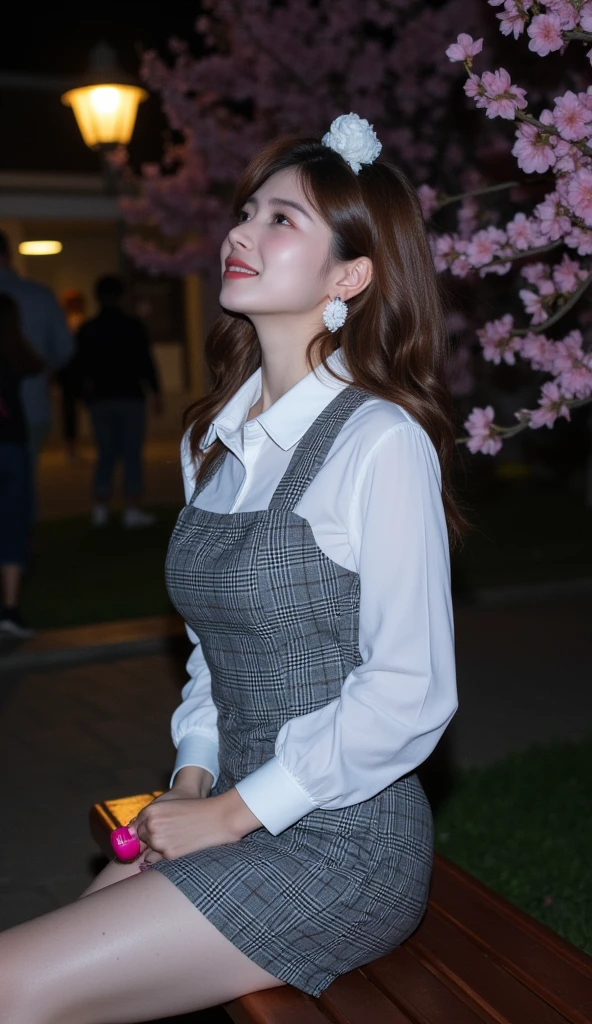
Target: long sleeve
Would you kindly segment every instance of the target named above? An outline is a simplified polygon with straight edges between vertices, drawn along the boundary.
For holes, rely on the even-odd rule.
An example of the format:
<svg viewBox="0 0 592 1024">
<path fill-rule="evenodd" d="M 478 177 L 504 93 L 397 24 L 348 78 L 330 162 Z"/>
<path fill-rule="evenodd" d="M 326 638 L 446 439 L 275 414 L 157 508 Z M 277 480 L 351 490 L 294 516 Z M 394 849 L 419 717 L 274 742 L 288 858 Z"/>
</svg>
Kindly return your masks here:
<svg viewBox="0 0 592 1024">
<path fill-rule="evenodd" d="M 340 697 L 315 712 L 286 721 L 276 738 L 275 757 L 236 785 L 241 796 L 268 831 L 277 834 L 317 807 L 338 808 L 366 800 L 420 764 L 431 753 L 457 707 L 448 546 L 440 489 L 440 474 L 437 456 L 423 429 L 410 421 L 389 428 L 368 453 L 356 478 L 348 519 L 348 535 L 360 578 L 359 647 L 362 663 L 345 678 Z"/>
<path fill-rule="evenodd" d="M 182 703 L 174 712 L 171 723 L 171 731 L 173 742 L 177 749 L 177 754 L 171 784 L 180 768 L 188 766 L 198 766 L 207 769 L 213 776 L 216 782 L 219 773 L 218 760 L 218 745 L 217 712 L 211 696 L 211 677 L 198 639 L 190 629 L 186 626 L 189 639 L 196 644 L 189 658 L 186 668 L 190 677 L 182 691 Z"/>
</svg>

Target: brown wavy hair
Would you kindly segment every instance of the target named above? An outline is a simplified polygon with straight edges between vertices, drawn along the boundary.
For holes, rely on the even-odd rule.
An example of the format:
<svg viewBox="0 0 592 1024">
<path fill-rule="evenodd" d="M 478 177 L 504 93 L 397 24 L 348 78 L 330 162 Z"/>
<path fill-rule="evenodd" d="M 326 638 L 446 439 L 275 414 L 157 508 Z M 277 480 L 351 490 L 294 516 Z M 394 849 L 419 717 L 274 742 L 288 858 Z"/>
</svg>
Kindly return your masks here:
<svg viewBox="0 0 592 1024">
<path fill-rule="evenodd" d="M 296 170 L 303 193 L 332 231 L 329 263 L 368 257 L 374 266 L 371 283 L 348 303 L 347 323 L 335 334 L 324 328 L 308 343 L 307 362 L 311 371 L 341 345 L 353 385 L 375 396 L 397 404 L 413 416 L 426 431 L 438 454 L 441 466 L 443 502 L 452 543 L 464 530 L 465 520 L 456 503 L 451 481 L 454 440 L 452 407 L 445 381 L 448 344 L 441 296 L 417 194 L 406 176 L 395 166 L 380 161 L 364 166 L 357 176 L 340 155 L 313 139 L 289 136 L 270 143 L 252 159 L 238 181 L 233 204 L 237 216 L 248 198 L 273 174 L 289 168 Z M 204 454 L 198 446 L 213 418 L 261 363 L 260 347 L 254 327 L 245 316 L 224 310 L 206 339 L 205 355 L 213 383 L 209 394 L 192 405 L 185 414 L 185 424 L 190 427 L 190 450 L 198 466 L 196 481 L 206 474 L 224 447 L 218 438 Z"/>
</svg>

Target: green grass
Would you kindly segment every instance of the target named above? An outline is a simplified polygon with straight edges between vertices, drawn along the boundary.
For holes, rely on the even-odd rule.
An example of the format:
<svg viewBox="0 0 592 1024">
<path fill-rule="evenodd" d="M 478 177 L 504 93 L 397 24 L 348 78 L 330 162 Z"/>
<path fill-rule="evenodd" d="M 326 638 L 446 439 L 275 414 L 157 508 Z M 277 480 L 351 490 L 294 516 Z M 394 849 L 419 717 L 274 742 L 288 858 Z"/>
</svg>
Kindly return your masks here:
<svg viewBox="0 0 592 1024">
<path fill-rule="evenodd" d="M 23 589 L 23 613 L 35 628 L 65 627 L 130 618 L 166 614 L 171 608 L 164 582 L 164 564 L 168 543 L 177 515 L 178 509 L 164 507 L 152 510 L 158 514 L 158 522 L 154 527 L 132 530 L 124 530 L 116 517 L 112 525 L 99 529 L 91 529 L 87 516 L 41 523 L 36 533 L 34 558 Z"/>
<path fill-rule="evenodd" d="M 592 874 L 590 870 L 590 853 L 592 846 L 592 736 L 579 743 L 556 743 L 532 748 L 524 753 L 511 755 L 495 766 L 464 771 L 456 778 L 450 795 L 440 807 L 436 817 L 436 848 L 506 898 L 577 946 L 592 954 Z"/>
</svg>

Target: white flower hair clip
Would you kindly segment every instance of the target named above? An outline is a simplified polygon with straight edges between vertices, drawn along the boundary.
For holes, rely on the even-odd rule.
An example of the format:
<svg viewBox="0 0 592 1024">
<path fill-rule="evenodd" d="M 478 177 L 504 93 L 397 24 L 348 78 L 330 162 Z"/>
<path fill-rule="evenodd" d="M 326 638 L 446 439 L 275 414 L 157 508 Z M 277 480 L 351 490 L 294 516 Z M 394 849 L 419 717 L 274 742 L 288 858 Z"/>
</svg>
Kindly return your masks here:
<svg viewBox="0 0 592 1024">
<path fill-rule="evenodd" d="M 382 146 L 369 122 L 353 112 L 336 117 L 329 130 L 322 138 L 322 144 L 332 149 L 343 157 L 357 175 L 363 164 L 370 164 L 379 156 Z"/>
</svg>

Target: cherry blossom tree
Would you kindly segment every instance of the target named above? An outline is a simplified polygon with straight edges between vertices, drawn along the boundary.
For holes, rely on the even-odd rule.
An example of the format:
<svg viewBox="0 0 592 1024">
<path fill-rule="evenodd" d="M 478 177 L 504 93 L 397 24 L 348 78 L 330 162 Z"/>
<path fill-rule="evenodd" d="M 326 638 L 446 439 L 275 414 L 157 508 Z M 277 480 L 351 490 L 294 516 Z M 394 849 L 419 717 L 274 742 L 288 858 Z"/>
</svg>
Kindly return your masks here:
<svg viewBox="0 0 592 1024">
<path fill-rule="evenodd" d="M 383 155 L 406 167 L 417 184 L 433 178 L 436 167 L 448 169 L 449 180 L 469 189 L 474 183 L 469 173 L 466 118 L 481 122 L 477 114 L 459 108 L 462 74 L 442 56 L 452 30 L 463 28 L 476 34 L 485 32 L 483 0 L 365 0 L 364 4 L 310 0 L 205 0 L 202 15 L 197 21 L 193 53 L 186 41 L 172 40 L 168 60 L 151 50 L 144 55 L 142 74 L 148 87 L 159 94 L 171 132 L 161 164 L 144 166 L 141 176 L 121 203 L 127 222 L 138 229 L 127 236 L 126 249 L 133 261 L 153 273 L 185 273 L 204 270 L 214 263 L 220 242 L 227 230 L 229 198 L 234 183 L 251 155 L 269 139 L 291 131 L 321 137 L 337 115 L 353 110 L 373 124 L 383 144 Z M 125 154 L 119 151 L 114 158 L 125 171 Z M 459 218 L 466 217 L 471 208 L 461 204 Z M 475 130 L 470 133 L 470 150 L 475 151 Z M 152 233 L 140 229 L 150 224 Z"/>
<path fill-rule="evenodd" d="M 426 213 L 435 214 L 451 201 L 474 201 L 477 194 L 517 191 L 524 198 L 524 183 L 539 175 L 546 191 L 528 210 L 520 209 L 506 224 L 490 223 L 469 233 L 458 231 L 432 235 L 433 251 L 437 269 L 459 278 L 483 278 L 518 271 L 524 286 L 516 289 L 527 323 L 521 325 L 512 311 L 484 323 L 477 331 L 484 359 L 491 363 L 513 365 L 520 359 L 542 378 L 537 408 L 516 410 L 516 424 L 498 425 L 492 405 L 473 409 L 465 423 L 469 451 L 496 455 L 505 439 L 529 428 L 552 427 L 559 417 L 570 419 L 570 409 L 592 402 L 592 353 L 584 338 L 586 318 L 562 336 L 561 321 L 576 310 L 592 282 L 592 86 L 555 95 L 549 105 L 535 113 L 529 106 L 525 88 L 515 84 L 504 68 L 477 74 L 472 66 L 481 53 L 483 41 L 463 32 L 446 51 L 449 61 L 463 64 L 467 73 L 465 93 L 489 119 L 499 118 L 516 124 L 512 153 L 520 170 L 516 181 L 473 190 L 471 195 L 447 197 L 430 188 L 422 191 Z M 497 15 L 502 35 L 528 39 L 528 50 L 542 58 L 557 51 L 563 56 L 569 47 L 592 46 L 592 0 L 488 0 L 491 7 L 504 7 Z M 585 55 L 592 62 L 592 48 Z"/>
</svg>

